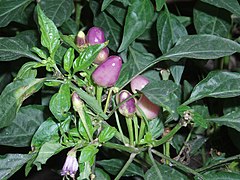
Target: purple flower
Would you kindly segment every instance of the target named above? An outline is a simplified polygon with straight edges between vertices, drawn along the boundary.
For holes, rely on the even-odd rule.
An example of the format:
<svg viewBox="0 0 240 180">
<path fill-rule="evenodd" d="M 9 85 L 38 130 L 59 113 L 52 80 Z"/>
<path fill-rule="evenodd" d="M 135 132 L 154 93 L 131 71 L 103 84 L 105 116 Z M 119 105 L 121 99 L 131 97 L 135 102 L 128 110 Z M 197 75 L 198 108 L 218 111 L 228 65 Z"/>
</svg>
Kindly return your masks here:
<svg viewBox="0 0 240 180">
<path fill-rule="evenodd" d="M 92 78 L 95 83 L 100 86 L 105 87 L 110 87 L 114 86 L 119 77 L 122 65 L 122 61 L 121 57 L 117 56 L 110 56 L 107 60 L 97 67 L 93 73 L 92 74 Z"/>
<path fill-rule="evenodd" d="M 109 49 L 106 47 L 102 49 L 99 53 L 94 61 L 94 63 L 98 64 L 99 65 L 106 61 L 108 57 L 109 53 Z"/>
<path fill-rule="evenodd" d="M 132 92 L 134 93 L 138 92 L 135 90 L 139 90 L 139 91 L 145 87 L 149 82 L 149 80 L 143 76 L 142 75 L 138 75 L 140 76 L 135 77 L 131 82 L 130 84 Z"/>
<path fill-rule="evenodd" d="M 133 116 L 136 111 L 136 105 L 135 107 L 136 100 L 133 98 L 130 99 L 125 102 L 119 107 L 119 111 L 122 115 L 126 117 L 130 117 Z M 131 96 L 132 94 L 126 90 L 122 90 L 116 97 L 116 100 L 118 104 L 122 102 Z"/>
<path fill-rule="evenodd" d="M 75 175 L 77 171 L 79 166 L 78 167 L 78 162 L 76 158 L 76 151 L 74 150 L 70 150 L 72 151 L 69 151 L 63 167 L 61 171 L 61 176 L 65 176 L 69 175 L 70 177 L 75 178 Z"/>
<path fill-rule="evenodd" d="M 93 27 L 89 29 L 86 37 L 87 43 L 89 43 L 91 45 L 104 43 L 105 41 L 104 31 L 101 28 L 97 27 Z"/>
</svg>

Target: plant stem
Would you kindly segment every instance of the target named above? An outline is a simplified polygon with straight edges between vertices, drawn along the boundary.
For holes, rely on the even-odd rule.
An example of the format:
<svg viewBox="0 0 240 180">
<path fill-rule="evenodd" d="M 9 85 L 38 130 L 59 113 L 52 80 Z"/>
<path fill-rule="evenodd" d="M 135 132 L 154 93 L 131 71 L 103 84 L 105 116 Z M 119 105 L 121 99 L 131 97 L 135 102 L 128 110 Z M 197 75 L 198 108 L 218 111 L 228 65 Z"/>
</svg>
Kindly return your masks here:
<svg viewBox="0 0 240 180">
<path fill-rule="evenodd" d="M 150 151 L 156 155 L 164 159 L 169 160 L 173 165 L 177 165 L 176 166 L 184 171 L 188 172 L 200 178 L 200 179 L 204 179 L 204 177 L 200 174 L 194 170 L 173 159 L 170 159 L 172 158 L 166 156 L 159 152 L 153 149 Z"/>
<path fill-rule="evenodd" d="M 119 180 L 124 173 L 132 162 L 136 155 L 135 153 L 132 153 L 129 158 L 128 160 L 121 170 L 118 174 L 116 178 L 113 180 Z"/>
<path fill-rule="evenodd" d="M 79 117 L 80 115 L 80 119 L 82 122 L 84 127 L 91 142 L 93 141 L 93 138 L 88 127 L 85 116 L 85 113 L 82 107 L 79 113 L 78 111 Z"/>
<path fill-rule="evenodd" d="M 97 92 L 97 100 L 99 104 L 99 105 L 102 109 L 102 97 L 103 87 L 97 86 L 96 90 Z"/>
<path fill-rule="evenodd" d="M 133 116 L 134 129 L 135 139 L 135 143 L 138 144 L 138 138 L 139 140 L 138 135 L 138 120 L 136 115 Z"/>
<path fill-rule="evenodd" d="M 75 20 L 77 27 L 78 30 L 80 27 L 80 20 L 82 7 L 79 1 L 78 3 L 77 1 L 76 6 L 76 11 Z"/>
<path fill-rule="evenodd" d="M 126 145 L 126 143 L 123 132 L 121 126 L 118 115 L 118 114 L 115 110 L 115 118 L 117 125 L 118 129 L 120 133 L 123 144 Z"/>
<path fill-rule="evenodd" d="M 200 172 L 202 172 L 218 166 L 222 166 L 221 165 L 226 163 L 230 161 L 237 160 L 239 160 L 240 158 L 240 154 L 233 156 L 219 161 L 215 163 L 211 164 L 208 166 L 200 168 L 195 171 Z"/>
<path fill-rule="evenodd" d="M 157 173 L 159 180 L 163 180 L 162 175 L 156 163 L 154 158 L 153 157 L 151 150 L 151 148 L 149 148 L 148 151 L 149 156 L 152 162 L 153 166 L 155 169 L 155 170 Z"/>
<path fill-rule="evenodd" d="M 126 121 L 129 135 L 130 143 L 131 146 L 135 145 L 134 144 L 134 135 L 132 122 L 132 118 L 130 118 L 126 117 Z"/>
<path fill-rule="evenodd" d="M 170 143 L 168 140 L 164 145 L 164 155 L 167 155 L 165 156 L 170 157 Z M 167 160 L 164 162 L 168 165 L 169 165 L 169 161 Z"/>
<path fill-rule="evenodd" d="M 145 129 L 145 124 L 146 126 L 145 121 L 142 117 L 141 120 L 139 135 L 139 142 L 140 142 L 144 135 Z"/>
<path fill-rule="evenodd" d="M 113 88 L 109 88 L 111 89 L 109 90 L 106 102 L 104 110 L 104 114 L 106 114 L 106 112 L 107 112 L 110 100 L 112 94 Z"/>
<path fill-rule="evenodd" d="M 159 140 L 157 140 L 152 143 L 154 147 L 159 146 L 163 144 L 173 137 L 174 135 L 175 134 L 179 131 L 182 126 L 178 123 L 166 136 L 164 136 Z"/>
<path fill-rule="evenodd" d="M 108 142 L 107 142 L 103 144 L 103 146 L 108 148 L 115 149 L 119 151 L 124 151 L 130 153 L 138 153 L 144 150 L 146 148 L 138 148 L 127 146 L 126 146 L 119 144 Z"/>
</svg>

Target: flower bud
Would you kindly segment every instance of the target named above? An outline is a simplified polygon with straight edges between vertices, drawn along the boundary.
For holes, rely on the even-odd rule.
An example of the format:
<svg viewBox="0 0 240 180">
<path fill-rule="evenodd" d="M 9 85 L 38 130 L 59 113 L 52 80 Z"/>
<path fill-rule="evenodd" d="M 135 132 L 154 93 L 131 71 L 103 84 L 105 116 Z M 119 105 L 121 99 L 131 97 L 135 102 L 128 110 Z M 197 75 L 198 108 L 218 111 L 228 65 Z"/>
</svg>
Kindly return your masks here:
<svg viewBox="0 0 240 180">
<path fill-rule="evenodd" d="M 139 91 L 143 89 L 149 82 L 149 80 L 145 77 L 141 75 L 140 75 L 136 77 L 131 81 L 131 82 L 130 84 L 132 92 L 134 93 L 138 93 L 137 92 L 138 89 Z"/>
<path fill-rule="evenodd" d="M 97 67 L 93 73 L 92 74 L 92 78 L 95 83 L 100 86 L 105 87 L 110 87 L 114 86 L 119 77 L 122 65 L 122 61 L 121 57 L 117 56 L 109 56 L 107 60 Z"/>
<path fill-rule="evenodd" d="M 138 101 L 137 102 L 137 106 L 140 108 L 147 118 L 148 119 L 150 120 L 155 118 L 158 117 L 159 111 L 160 111 L 160 107 L 151 102 L 145 95 L 142 95 Z M 139 113 L 138 109 L 137 111 L 137 115 L 141 117 L 142 116 L 140 111 Z"/>
<path fill-rule="evenodd" d="M 80 112 L 82 109 L 84 104 L 82 100 L 80 98 L 76 92 L 75 91 L 72 95 L 72 100 L 73 108 L 76 112 Z"/>
<path fill-rule="evenodd" d="M 126 117 L 130 117 L 133 116 L 136 111 L 136 105 L 135 107 L 136 100 L 133 98 L 130 99 L 125 102 L 119 107 L 119 111 L 122 115 Z M 126 90 L 122 90 L 116 97 L 116 100 L 118 104 L 122 102 L 131 96 L 132 94 Z"/>
<path fill-rule="evenodd" d="M 78 169 L 78 162 L 76 158 L 76 151 L 70 150 L 68 154 L 63 167 L 61 171 L 61 176 L 66 176 L 68 175 L 74 179 L 75 177 L 75 175 Z"/>
<path fill-rule="evenodd" d="M 86 44 L 86 40 L 85 35 L 83 31 L 79 31 L 77 36 L 76 41 L 77 46 L 82 46 Z"/>
<path fill-rule="evenodd" d="M 106 47 L 102 49 L 99 53 L 94 61 L 94 63 L 99 65 L 103 63 L 103 62 L 107 60 L 109 53 L 109 49 Z"/>
<path fill-rule="evenodd" d="M 104 43 L 105 41 L 104 32 L 101 28 L 97 27 L 93 27 L 89 29 L 86 37 L 87 43 L 89 43 L 91 45 Z"/>
</svg>

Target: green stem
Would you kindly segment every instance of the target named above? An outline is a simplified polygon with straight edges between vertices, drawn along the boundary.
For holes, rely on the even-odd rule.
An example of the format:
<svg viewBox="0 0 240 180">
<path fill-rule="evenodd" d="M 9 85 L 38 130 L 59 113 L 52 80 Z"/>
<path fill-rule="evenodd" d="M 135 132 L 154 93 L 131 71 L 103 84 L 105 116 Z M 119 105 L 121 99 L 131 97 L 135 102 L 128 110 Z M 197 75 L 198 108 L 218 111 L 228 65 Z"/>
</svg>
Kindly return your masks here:
<svg viewBox="0 0 240 180">
<path fill-rule="evenodd" d="M 135 138 L 135 142 L 137 145 L 139 141 L 137 140 L 139 139 L 138 136 L 138 120 L 136 115 L 133 116 L 134 130 Z"/>
<path fill-rule="evenodd" d="M 134 144 L 134 135 L 132 122 L 132 118 L 127 118 L 126 116 L 126 121 L 129 135 L 130 143 L 131 146 L 135 145 Z"/>
<path fill-rule="evenodd" d="M 113 88 L 109 88 L 111 89 L 109 90 L 106 102 L 104 110 L 104 114 L 106 114 L 106 112 L 107 112 L 110 100 L 112 94 Z"/>
<path fill-rule="evenodd" d="M 168 141 L 164 144 L 164 148 L 165 152 L 164 150 L 164 155 L 167 155 L 165 156 L 170 157 L 170 142 Z M 169 164 L 169 160 L 167 160 L 165 161 L 168 166 Z"/>
<path fill-rule="evenodd" d="M 145 121 L 142 117 L 141 120 L 139 135 L 139 142 L 140 142 L 144 135 L 145 129 L 145 124 L 146 126 Z"/>
<path fill-rule="evenodd" d="M 91 142 L 93 141 L 93 138 L 88 127 L 85 116 L 84 111 L 82 108 L 81 109 L 78 113 L 80 117 L 80 119 L 82 122 L 84 127 Z"/>
<path fill-rule="evenodd" d="M 97 100 L 99 104 L 99 105 L 102 109 L 102 97 L 103 87 L 97 86 L 96 90 L 97 92 Z"/>
<path fill-rule="evenodd" d="M 136 155 L 135 153 L 132 153 L 129 158 L 128 160 L 121 170 L 118 174 L 116 178 L 113 180 L 119 180 L 124 173 L 132 162 Z"/>
<path fill-rule="evenodd" d="M 105 147 L 118 150 L 119 151 L 124 151 L 130 153 L 138 153 L 144 150 L 144 148 L 138 148 L 127 146 L 126 146 L 119 144 L 108 142 L 107 142 L 103 144 L 103 147 Z"/>
<path fill-rule="evenodd" d="M 152 162 L 153 166 L 154 167 L 156 172 L 157 172 L 158 178 L 159 180 L 163 180 L 162 175 L 156 163 L 154 158 L 153 157 L 151 150 L 151 148 L 149 148 L 148 151 L 149 156 Z"/>
<path fill-rule="evenodd" d="M 195 171 L 200 172 L 201 172 L 211 169 L 215 167 L 222 166 L 222 164 L 228 163 L 229 161 L 238 160 L 240 159 L 240 154 L 233 156 L 219 161 L 208 166 L 200 168 Z"/>
<path fill-rule="evenodd" d="M 76 6 L 76 11 L 75 20 L 77 27 L 78 30 L 80 27 L 80 23 L 81 13 L 82 7 L 79 1 L 78 3 L 77 1 Z"/>
<path fill-rule="evenodd" d="M 175 134 L 179 131 L 182 126 L 179 124 L 178 124 L 165 136 L 164 136 L 159 140 L 157 140 L 152 143 L 154 147 L 159 146 L 163 144 L 173 137 L 174 135 Z"/>
<path fill-rule="evenodd" d="M 117 125 L 118 129 L 120 133 L 123 144 L 126 145 L 126 143 L 123 132 L 121 126 L 118 115 L 118 114 L 115 110 L 115 118 Z"/>
<path fill-rule="evenodd" d="M 172 164 L 177 166 L 178 168 L 184 170 L 182 171 L 188 172 L 200 178 L 200 179 L 204 179 L 204 177 L 200 174 L 194 170 L 173 159 L 170 159 L 172 158 L 166 156 L 159 152 L 153 149 L 152 148 L 151 152 L 160 157 L 164 159 L 169 160 Z"/>
</svg>

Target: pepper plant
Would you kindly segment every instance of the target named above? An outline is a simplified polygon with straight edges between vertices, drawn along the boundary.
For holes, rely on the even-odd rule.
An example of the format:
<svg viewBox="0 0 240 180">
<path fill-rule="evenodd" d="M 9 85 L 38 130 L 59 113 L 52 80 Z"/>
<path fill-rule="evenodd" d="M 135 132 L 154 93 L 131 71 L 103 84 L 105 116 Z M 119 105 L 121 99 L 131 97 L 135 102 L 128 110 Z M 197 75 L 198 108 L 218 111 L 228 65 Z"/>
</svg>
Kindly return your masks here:
<svg viewBox="0 0 240 180">
<path fill-rule="evenodd" d="M 93 180 L 114 179 L 156 179 L 160 180 L 181 179 L 240 179 L 239 159 L 240 103 L 239 42 L 240 6 L 238 0 L 201 0 L 197 1 L 143 0 L 59 0 L 21 0 L 0 0 L 0 93 L 0 179 L 7 179 L 31 176 L 44 168 L 48 168 L 48 163 L 54 159 L 54 175 L 63 179 L 89 179 Z M 185 10 L 182 5 L 188 6 Z"/>
</svg>

